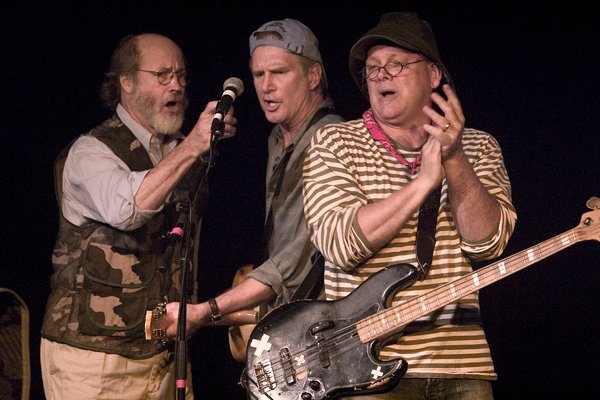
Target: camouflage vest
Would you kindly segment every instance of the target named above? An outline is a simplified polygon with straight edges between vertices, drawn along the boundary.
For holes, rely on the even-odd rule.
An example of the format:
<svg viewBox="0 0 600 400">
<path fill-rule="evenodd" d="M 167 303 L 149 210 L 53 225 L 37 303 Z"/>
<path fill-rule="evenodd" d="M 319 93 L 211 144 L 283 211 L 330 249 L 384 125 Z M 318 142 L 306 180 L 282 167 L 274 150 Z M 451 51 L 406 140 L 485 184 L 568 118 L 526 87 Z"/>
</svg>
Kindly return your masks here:
<svg viewBox="0 0 600 400">
<path fill-rule="evenodd" d="M 165 350 L 166 345 L 160 342 L 146 340 L 144 336 L 146 313 L 162 301 L 178 301 L 180 297 L 181 269 L 180 244 L 175 250 L 170 268 L 166 272 L 158 271 L 167 242 L 164 237 L 177 222 L 176 204 L 185 200 L 198 177 L 203 166 L 199 163 L 182 182 L 162 211 L 141 227 L 132 231 L 121 231 L 101 222 L 91 221 L 82 226 L 76 226 L 67 221 L 60 211 L 58 234 L 52 258 L 54 272 L 51 278 L 51 290 L 42 327 L 42 336 L 47 339 L 90 350 L 118 354 L 131 358 L 146 358 Z M 88 133 L 104 143 L 134 171 L 143 171 L 153 167 L 146 151 L 134 135 L 115 115 Z M 62 171 L 70 145 L 61 152 L 55 163 L 55 190 L 60 210 L 62 203 Z M 198 202 L 194 215 L 200 215 L 205 202 L 207 192 L 205 183 L 201 192 L 202 201 Z M 193 226 L 190 231 L 195 232 L 198 228 Z M 188 287 L 188 299 L 191 291 Z"/>
</svg>

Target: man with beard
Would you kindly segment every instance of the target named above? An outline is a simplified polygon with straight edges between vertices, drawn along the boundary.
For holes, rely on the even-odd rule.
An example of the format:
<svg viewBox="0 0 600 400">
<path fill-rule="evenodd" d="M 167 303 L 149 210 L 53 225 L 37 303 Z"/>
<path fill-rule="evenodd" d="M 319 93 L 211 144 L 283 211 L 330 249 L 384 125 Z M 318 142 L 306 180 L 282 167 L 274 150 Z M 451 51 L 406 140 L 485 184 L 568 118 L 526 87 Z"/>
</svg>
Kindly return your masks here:
<svg viewBox="0 0 600 400">
<path fill-rule="evenodd" d="M 59 231 L 52 259 L 54 271 L 51 280 L 51 290 L 42 329 L 41 362 L 46 399 L 171 399 L 175 397 L 174 349 L 166 342 L 145 340 L 145 314 L 161 302 L 178 300 L 182 291 L 180 277 L 184 267 L 189 270 L 191 262 L 181 262 L 181 241 L 171 241 L 174 231 L 183 238 L 182 227 L 193 224 L 201 208 L 196 195 L 206 183 L 200 179 L 208 164 L 202 156 L 210 153 L 212 139 L 211 124 L 217 101 L 210 101 L 187 136 L 180 133 L 187 104 L 186 91 L 188 77 L 182 51 L 172 40 L 161 35 L 148 33 L 124 38 L 113 53 L 111 65 L 101 89 L 102 100 L 114 113 L 109 119 L 78 138 L 58 156 L 55 166 L 55 187 L 60 210 Z M 231 112 L 223 118 L 223 137 L 234 136 L 236 121 Z M 192 399 L 191 381 L 187 381 L 186 398 Z M 198 227 L 188 226 L 191 233 Z"/>
</svg>

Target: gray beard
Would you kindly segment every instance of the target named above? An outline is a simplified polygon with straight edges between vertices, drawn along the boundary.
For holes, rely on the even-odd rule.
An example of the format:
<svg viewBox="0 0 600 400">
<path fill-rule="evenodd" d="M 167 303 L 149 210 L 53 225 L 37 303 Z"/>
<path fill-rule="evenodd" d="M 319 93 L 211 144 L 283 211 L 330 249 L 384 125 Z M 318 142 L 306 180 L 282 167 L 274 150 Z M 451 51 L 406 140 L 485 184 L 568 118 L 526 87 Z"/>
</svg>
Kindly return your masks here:
<svg viewBox="0 0 600 400">
<path fill-rule="evenodd" d="M 172 135 L 178 133 L 184 121 L 184 112 L 187 107 L 187 97 L 184 97 L 183 102 L 183 106 L 180 112 L 175 115 L 170 114 L 166 115 L 158 114 L 153 113 L 156 102 L 153 98 L 142 93 L 137 88 L 134 89 L 132 105 L 139 112 L 140 112 L 149 123 L 152 128 L 159 134 L 164 135 Z"/>
</svg>

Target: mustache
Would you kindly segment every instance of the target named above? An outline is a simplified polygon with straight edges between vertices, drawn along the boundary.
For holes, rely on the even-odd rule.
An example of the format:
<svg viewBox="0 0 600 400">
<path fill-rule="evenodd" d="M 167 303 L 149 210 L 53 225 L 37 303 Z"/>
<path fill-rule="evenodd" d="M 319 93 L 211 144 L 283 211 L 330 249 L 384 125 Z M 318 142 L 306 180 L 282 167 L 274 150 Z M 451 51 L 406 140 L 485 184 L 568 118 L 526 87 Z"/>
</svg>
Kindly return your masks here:
<svg viewBox="0 0 600 400">
<path fill-rule="evenodd" d="M 189 104 L 189 99 L 187 95 L 188 94 L 174 94 L 170 96 L 169 97 L 167 101 L 165 101 L 164 105 L 169 105 L 169 103 L 171 103 L 176 102 L 181 104 L 182 108 L 182 110 L 186 110 Z"/>
</svg>

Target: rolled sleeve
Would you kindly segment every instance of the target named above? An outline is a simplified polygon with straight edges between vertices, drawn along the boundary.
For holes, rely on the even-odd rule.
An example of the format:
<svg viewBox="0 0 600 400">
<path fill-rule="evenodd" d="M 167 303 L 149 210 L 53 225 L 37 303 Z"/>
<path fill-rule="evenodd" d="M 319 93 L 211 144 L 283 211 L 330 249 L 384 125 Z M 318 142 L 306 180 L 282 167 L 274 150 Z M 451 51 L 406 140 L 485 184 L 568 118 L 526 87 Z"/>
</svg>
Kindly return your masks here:
<svg viewBox="0 0 600 400">
<path fill-rule="evenodd" d="M 90 219 L 108 224 L 118 229 L 125 230 L 132 230 L 141 226 L 149 219 L 160 211 L 162 207 L 156 210 L 141 210 L 136 207 L 134 198 L 142 182 L 149 170 L 143 171 L 133 171 L 104 144 L 95 138 L 88 136 L 81 136 L 73 145 L 66 160 L 63 173 L 63 213 L 66 219 L 76 225 L 80 226 Z"/>
</svg>

